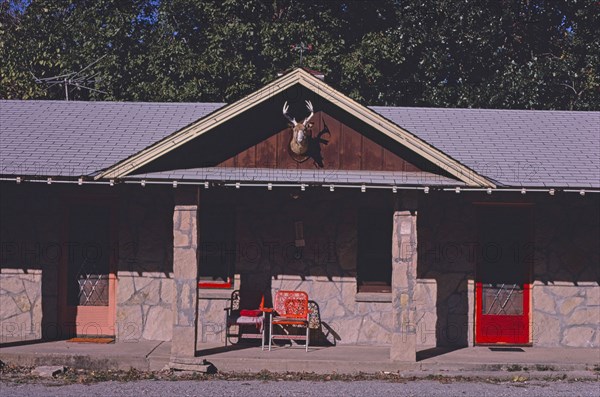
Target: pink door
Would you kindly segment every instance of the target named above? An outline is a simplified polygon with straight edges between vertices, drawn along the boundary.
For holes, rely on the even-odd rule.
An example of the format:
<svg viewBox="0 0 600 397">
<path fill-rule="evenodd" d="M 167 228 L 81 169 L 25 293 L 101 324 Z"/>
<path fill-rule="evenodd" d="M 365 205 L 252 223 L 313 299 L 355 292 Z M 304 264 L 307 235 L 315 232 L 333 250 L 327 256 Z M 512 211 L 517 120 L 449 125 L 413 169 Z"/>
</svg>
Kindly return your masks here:
<svg viewBox="0 0 600 397">
<path fill-rule="evenodd" d="M 62 285 L 60 296 L 62 303 L 61 323 L 64 336 L 115 336 L 115 286 L 116 278 L 114 268 L 115 256 L 111 249 L 114 245 L 111 240 L 114 217 L 114 212 L 110 206 L 96 201 L 86 201 L 72 204 L 68 211 L 66 234 L 67 240 L 65 245 L 67 250 L 65 265 L 62 272 Z"/>
</svg>

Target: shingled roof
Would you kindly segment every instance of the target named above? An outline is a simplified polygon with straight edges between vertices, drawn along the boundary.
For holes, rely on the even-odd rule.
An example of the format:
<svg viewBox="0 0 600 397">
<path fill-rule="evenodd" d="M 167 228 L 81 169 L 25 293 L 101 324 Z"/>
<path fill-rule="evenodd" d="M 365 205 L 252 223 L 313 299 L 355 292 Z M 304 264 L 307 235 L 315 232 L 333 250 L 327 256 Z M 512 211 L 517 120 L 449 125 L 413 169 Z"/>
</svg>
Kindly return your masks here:
<svg viewBox="0 0 600 397">
<path fill-rule="evenodd" d="M 509 110 L 425 108 L 373 107 L 372 109 L 479 173 L 505 186 L 553 187 L 600 187 L 600 112 Z"/>
<path fill-rule="evenodd" d="M 381 107 L 372 107 L 373 110 L 470 168 L 504 186 L 584 188 L 600 188 L 600 112 L 536 111 Z M 115 102 L 15 101 L 0 101 L 0 175 L 74 176 L 92 175 L 136 153 L 170 134 L 222 107 L 221 103 L 149 103 Z"/>
<path fill-rule="evenodd" d="M 147 103 L 113 102 L 43 101 L 1 100 L 0 105 L 0 175 L 63 176 L 75 176 L 90 175 L 136 153 L 155 142 L 197 120 L 224 105 L 220 103 Z"/>
</svg>

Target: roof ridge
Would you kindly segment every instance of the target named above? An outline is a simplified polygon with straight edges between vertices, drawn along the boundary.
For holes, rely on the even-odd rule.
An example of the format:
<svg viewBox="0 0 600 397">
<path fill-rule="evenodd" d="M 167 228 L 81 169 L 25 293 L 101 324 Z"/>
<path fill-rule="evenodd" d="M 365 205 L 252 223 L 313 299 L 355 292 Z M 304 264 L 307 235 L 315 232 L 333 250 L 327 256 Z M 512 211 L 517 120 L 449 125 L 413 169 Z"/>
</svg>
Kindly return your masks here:
<svg viewBox="0 0 600 397">
<path fill-rule="evenodd" d="M 485 112 L 493 111 L 502 112 L 539 113 L 559 113 L 564 114 L 568 113 L 577 114 L 600 114 L 600 110 L 575 110 L 553 109 L 510 109 L 488 108 L 471 108 L 449 107 L 400 106 L 374 105 L 366 105 L 366 107 L 376 111 L 376 109 L 398 109 L 436 111 Z M 191 102 L 139 101 L 94 101 L 74 100 L 70 101 L 51 99 L 0 99 L 0 103 L 26 103 L 63 104 L 67 105 L 74 104 L 97 104 L 120 105 L 163 105 L 186 106 L 216 105 L 224 106 L 230 104 L 226 102 Z"/>
<path fill-rule="evenodd" d="M 535 112 L 550 112 L 573 113 L 579 114 L 586 113 L 600 113 L 600 110 L 567 110 L 559 109 L 555 110 L 551 109 L 509 109 L 487 108 L 479 108 L 439 107 L 406 106 L 393 106 L 371 105 L 366 106 L 374 110 L 377 108 L 382 109 L 402 109 L 425 110 L 455 111 L 483 111 L 516 112 L 530 113 Z"/>
<path fill-rule="evenodd" d="M 228 104 L 224 102 L 155 102 L 133 101 L 93 101 L 71 100 L 67 101 L 63 100 L 59 100 L 51 99 L 53 100 L 35 99 L 0 99 L 0 103 L 43 103 L 72 104 L 104 104 L 127 105 L 133 105 L 137 104 L 142 105 L 220 105 L 222 106 Z"/>
</svg>

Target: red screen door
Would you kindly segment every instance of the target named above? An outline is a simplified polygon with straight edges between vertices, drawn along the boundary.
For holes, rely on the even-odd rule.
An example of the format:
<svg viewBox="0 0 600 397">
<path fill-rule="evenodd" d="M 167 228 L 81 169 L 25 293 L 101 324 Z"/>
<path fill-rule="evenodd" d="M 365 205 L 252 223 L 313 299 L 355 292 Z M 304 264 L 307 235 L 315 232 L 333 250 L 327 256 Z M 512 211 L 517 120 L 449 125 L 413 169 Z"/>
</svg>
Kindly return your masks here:
<svg viewBox="0 0 600 397">
<path fill-rule="evenodd" d="M 114 323 L 115 311 L 115 275 L 111 250 L 111 226 L 112 210 L 110 206 L 90 202 L 83 204 L 79 203 L 72 205 L 69 211 L 68 234 L 68 258 L 64 275 L 62 296 L 63 302 L 62 314 L 65 332 L 65 336 L 102 336 L 115 335 Z"/>
<path fill-rule="evenodd" d="M 528 344 L 530 340 L 530 271 L 533 254 L 531 211 L 530 206 L 480 206 L 479 211 L 479 224 L 480 246 L 476 279 L 476 315 L 475 342 L 482 344 Z"/>
</svg>

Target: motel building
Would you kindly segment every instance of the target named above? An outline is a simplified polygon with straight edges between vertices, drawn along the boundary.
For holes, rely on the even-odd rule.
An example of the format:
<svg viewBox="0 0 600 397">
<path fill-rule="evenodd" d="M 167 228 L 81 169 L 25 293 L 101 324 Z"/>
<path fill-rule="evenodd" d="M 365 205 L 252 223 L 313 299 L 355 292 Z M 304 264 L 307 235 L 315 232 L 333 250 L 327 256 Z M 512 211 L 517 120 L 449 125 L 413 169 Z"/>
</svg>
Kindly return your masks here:
<svg viewBox="0 0 600 397">
<path fill-rule="evenodd" d="M 418 351 L 439 347 L 456 348 L 483 345 L 600 349 L 600 112 L 425 108 L 368 106 L 352 100 L 307 69 L 295 69 L 234 103 L 163 103 L 0 100 L 0 266 L 0 343 L 9 344 L 92 337 L 112 338 L 119 342 L 146 340 L 171 341 L 171 357 L 194 358 L 204 346 L 244 343 L 254 333 L 267 342 L 281 291 L 305 292 L 309 310 L 302 324 L 282 324 L 271 332 L 299 338 L 294 344 L 314 346 L 368 345 L 389 347 L 391 361 L 414 362 Z M 233 302 L 238 310 L 250 310 L 256 324 L 234 324 L 239 317 L 225 310 Z"/>
</svg>

